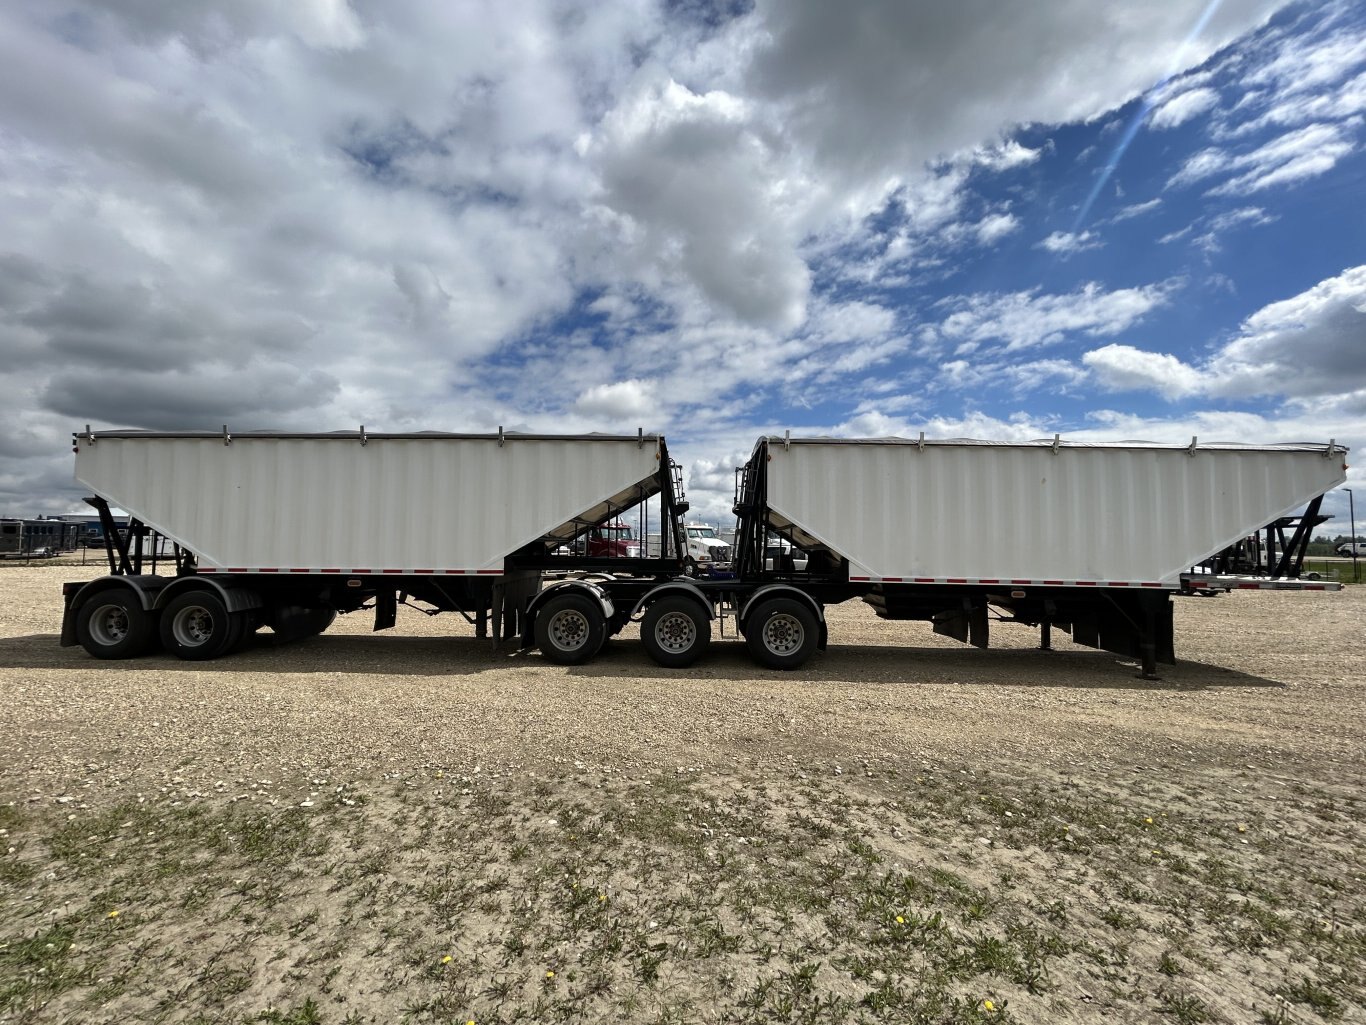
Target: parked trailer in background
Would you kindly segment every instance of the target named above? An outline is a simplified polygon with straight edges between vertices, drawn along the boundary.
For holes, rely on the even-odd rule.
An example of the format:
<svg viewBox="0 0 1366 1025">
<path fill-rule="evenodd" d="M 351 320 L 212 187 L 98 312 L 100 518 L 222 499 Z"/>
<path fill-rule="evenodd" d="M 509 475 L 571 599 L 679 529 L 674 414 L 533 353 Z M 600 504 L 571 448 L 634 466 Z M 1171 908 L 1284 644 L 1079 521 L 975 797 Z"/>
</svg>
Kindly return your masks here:
<svg viewBox="0 0 1366 1025">
<path fill-rule="evenodd" d="M 80 528 L 59 519 L 38 517 L 34 518 L 0 518 L 0 559 L 24 559 L 54 557 L 63 552 L 76 550 L 80 542 Z"/>
<path fill-rule="evenodd" d="M 1171 596 L 1217 594 L 1236 587 L 1334 589 L 1339 585 L 1296 579 L 1322 495 L 1345 480 L 1344 448 L 1330 444 L 1277 446 L 1032 443 L 762 438 L 737 476 L 733 577 L 688 578 L 682 483 L 662 437 L 471 435 L 223 435 L 119 432 L 77 435 L 77 476 L 95 492 L 97 508 L 116 503 L 134 516 L 132 540 L 110 551 L 111 575 L 68 587 L 63 643 L 81 643 L 97 657 L 126 657 L 159 643 L 182 658 L 215 658 L 262 624 L 288 637 L 317 633 L 337 614 L 374 606 L 377 630 L 394 625 L 397 602 L 418 599 L 435 611 L 462 611 L 482 631 L 488 617 L 562 665 L 588 661 L 610 635 L 637 620 L 646 652 L 663 667 L 686 667 L 705 654 L 715 626 L 731 621 L 757 662 L 770 668 L 795 669 L 826 644 L 825 606 L 861 597 L 887 619 L 927 619 L 938 632 L 985 648 L 992 621 L 1038 626 L 1045 648 L 1056 625 L 1078 642 L 1136 658 L 1147 677 L 1174 658 Z M 658 498 L 662 558 L 622 559 L 563 554 L 562 547 L 641 502 Z M 1220 553 L 1269 523 L 1298 523 L 1272 573 L 1253 578 L 1211 571 Z M 177 544 L 175 577 L 143 573 L 136 546 L 138 530 L 158 532 Z M 806 554 L 806 561 L 772 556 L 775 535 Z M 547 569 L 570 577 L 543 588 Z"/>
</svg>

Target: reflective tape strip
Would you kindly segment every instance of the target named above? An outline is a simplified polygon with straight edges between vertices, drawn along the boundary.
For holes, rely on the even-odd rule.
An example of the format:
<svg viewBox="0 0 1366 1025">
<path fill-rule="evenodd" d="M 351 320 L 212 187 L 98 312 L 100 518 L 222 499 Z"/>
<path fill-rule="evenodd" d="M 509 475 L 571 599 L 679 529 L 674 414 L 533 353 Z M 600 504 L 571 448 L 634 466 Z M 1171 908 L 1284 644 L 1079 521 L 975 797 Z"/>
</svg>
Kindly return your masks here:
<svg viewBox="0 0 1366 1025">
<path fill-rule="evenodd" d="M 196 572 L 200 574 L 289 574 L 294 575 L 327 574 L 352 576 L 405 575 L 503 575 L 503 569 L 446 569 L 424 568 L 405 569 L 397 568 L 348 568 L 262 567 L 233 567 L 199 566 Z"/>
<path fill-rule="evenodd" d="M 997 586 L 1008 584 L 1013 586 L 1097 588 L 1126 588 L 1139 587 L 1177 590 L 1177 586 L 1154 581 L 1112 581 L 1052 579 L 948 578 L 851 576 L 847 579 L 852 582 L 889 583 L 905 583 L 939 585 Z"/>
</svg>

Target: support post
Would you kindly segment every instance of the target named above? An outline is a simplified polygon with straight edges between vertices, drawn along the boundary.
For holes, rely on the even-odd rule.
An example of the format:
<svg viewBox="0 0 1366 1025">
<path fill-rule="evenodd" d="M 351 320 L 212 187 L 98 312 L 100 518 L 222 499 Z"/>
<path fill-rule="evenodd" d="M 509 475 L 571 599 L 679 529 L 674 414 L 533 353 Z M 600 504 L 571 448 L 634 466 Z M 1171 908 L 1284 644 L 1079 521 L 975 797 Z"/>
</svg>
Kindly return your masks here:
<svg viewBox="0 0 1366 1025">
<path fill-rule="evenodd" d="M 1157 652 L 1156 641 L 1157 619 L 1152 604 L 1146 600 L 1143 604 L 1142 619 L 1142 629 L 1139 640 L 1139 646 L 1141 662 L 1140 679 L 1155 681 L 1160 679 L 1157 674 Z"/>
</svg>

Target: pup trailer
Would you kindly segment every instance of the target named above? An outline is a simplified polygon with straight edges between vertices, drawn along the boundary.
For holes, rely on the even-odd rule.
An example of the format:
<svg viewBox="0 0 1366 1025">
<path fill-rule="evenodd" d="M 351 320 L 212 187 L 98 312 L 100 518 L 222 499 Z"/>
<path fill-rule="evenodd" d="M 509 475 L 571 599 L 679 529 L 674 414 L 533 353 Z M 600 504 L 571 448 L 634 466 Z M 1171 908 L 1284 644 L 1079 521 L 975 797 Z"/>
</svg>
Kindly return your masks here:
<svg viewBox="0 0 1366 1025">
<path fill-rule="evenodd" d="M 373 608 L 376 631 L 394 626 L 398 604 L 464 615 L 479 636 L 514 637 L 558 664 L 585 663 L 630 622 L 639 622 L 643 647 L 662 667 L 689 667 L 729 621 L 758 664 L 792 670 L 827 645 L 826 606 L 861 598 L 885 619 L 930 621 L 935 632 L 986 648 L 992 621 L 1039 627 L 1044 648 L 1057 626 L 1079 643 L 1134 658 L 1148 678 L 1174 657 L 1172 596 L 1213 596 L 1235 588 L 1337 589 L 1337 583 L 1300 579 L 1303 557 L 1324 493 L 1345 481 L 1345 449 L 1337 445 L 1107 444 L 763 437 L 736 476 L 734 572 L 727 578 L 690 576 L 680 471 L 660 435 L 404 434 L 87 431 L 75 435 L 76 475 L 105 524 L 109 575 L 64 585 L 63 645 L 80 644 L 96 658 L 128 658 L 158 648 L 192 661 L 227 655 L 263 626 L 287 641 L 320 633 L 339 615 Z M 573 541 L 652 503 L 647 522 L 662 534 L 656 558 L 604 558 L 575 553 Z M 1270 550 L 1265 573 L 1232 575 L 1227 553 L 1264 529 Z M 783 537 L 807 559 L 765 557 L 771 535 Z M 113 506 L 130 514 L 122 530 L 113 522 Z"/>
</svg>

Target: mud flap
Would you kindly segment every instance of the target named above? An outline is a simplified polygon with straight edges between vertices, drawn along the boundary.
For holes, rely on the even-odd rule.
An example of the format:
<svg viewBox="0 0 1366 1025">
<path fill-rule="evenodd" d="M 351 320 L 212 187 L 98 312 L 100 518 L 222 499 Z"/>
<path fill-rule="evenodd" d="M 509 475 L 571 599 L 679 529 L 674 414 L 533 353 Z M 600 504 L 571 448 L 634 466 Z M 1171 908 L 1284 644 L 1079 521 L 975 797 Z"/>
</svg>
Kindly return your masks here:
<svg viewBox="0 0 1366 1025">
<path fill-rule="evenodd" d="M 541 591 L 542 577 L 538 571 L 524 571 L 505 574 L 493 587 L 490 615 L 493 631 L 493 645 L 496 650 L 503 638 L 514 638 L 521 635 L 529 639 L 531 634 L 527 612 L 531 601 Z"/>
<path fill-rule="evenodd" d="M 374 631 L 393 628 L 396 623 L 397 597 L 396 592 L 381 590 L 376 595 Z"/>
<path fill-rule="evenodd" d="M 936 613 L 932 616 L 933 631 L 937 634 L 947 636 L 982 649 L 989 648 L 989 624 L 986 606 L 965 599 L 961 609 L 947 610 Z"/>
<path fill-rule="evenodd" d="M 1143 663 L 1145 676 L 1154 672 L 1156 663 L 1175 664 L 1174 643 L 1173 607 L 1166 592 L 1156 594 L 1108 596 L 1108 602 L 1071 611 L 1071 632 L 1074 641 L 1078 644 L 1137 659 Z"/>
</svg>

